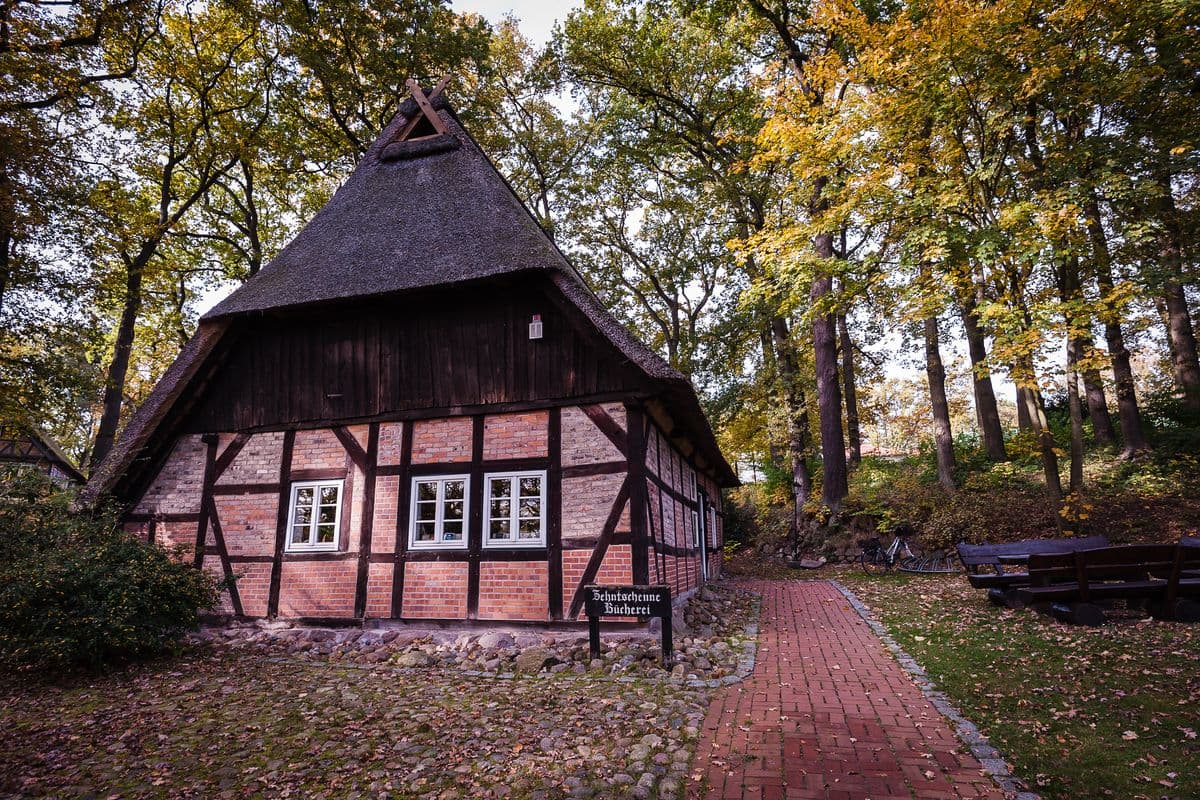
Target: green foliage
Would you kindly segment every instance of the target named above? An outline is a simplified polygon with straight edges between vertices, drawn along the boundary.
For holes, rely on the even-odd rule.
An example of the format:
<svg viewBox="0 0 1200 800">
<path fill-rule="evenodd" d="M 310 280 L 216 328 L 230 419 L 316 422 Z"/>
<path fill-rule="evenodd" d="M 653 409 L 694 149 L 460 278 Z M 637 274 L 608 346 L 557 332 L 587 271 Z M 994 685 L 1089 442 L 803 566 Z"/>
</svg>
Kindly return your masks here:
<svg viewBox="0 0 1200 800">
<path fill-rule="evenodd" d="M 56 489 L 40 475 L 27 475 L 0 488 L 0 662 L 10 666 L 59 670 L 81 667 L 91 669 L 170 651 L 181 633 L 196 626 L 198 610 L 211 607 L 216 601 L 216 586 L 212 577 L 155 546 L 142 543 L 118 529 L 110 515 L 88 516 L 71 512 L 71 494 Z"/>
</svg>

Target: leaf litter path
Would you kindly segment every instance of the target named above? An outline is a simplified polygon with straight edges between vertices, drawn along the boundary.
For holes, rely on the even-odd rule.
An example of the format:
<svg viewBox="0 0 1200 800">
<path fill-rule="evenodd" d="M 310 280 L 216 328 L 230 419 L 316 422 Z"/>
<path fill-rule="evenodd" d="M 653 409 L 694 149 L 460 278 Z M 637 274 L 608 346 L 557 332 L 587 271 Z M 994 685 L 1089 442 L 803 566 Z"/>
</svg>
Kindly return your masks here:
<svg viewBox="0 0 1200 800">
<path fill-rule="evenodd" d="M 959 798 L 1001 798 L 1005 795 L 984 772 L 981 763 L 963 748 L 950 726 L 893 659 L 880 640 L 833 585 L 824 581 L 757 581 L 747 586 L 762 595 L 758 656 L 754 672 L 744 682 L 724 688 L 711 703 L 703 727 L 695 763 L 702 766 L 690 796 L 707 800 L 771 800 L 778 798 L 841 800 L 955 800 Z"/>
</svg>

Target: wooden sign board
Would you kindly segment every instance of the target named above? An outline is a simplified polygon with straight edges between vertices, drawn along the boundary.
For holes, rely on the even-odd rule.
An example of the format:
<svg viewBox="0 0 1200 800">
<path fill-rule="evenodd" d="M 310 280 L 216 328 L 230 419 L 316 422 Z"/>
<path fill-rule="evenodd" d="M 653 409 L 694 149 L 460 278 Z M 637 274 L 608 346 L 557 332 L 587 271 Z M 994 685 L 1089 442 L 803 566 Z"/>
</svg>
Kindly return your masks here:
<svg viewBox="0 0 1200 800">
<path fill-rule="evenodd" d="M 601 617 L 659 617 L 662 621 L 662 650 L 664 666 L 669 666 L 673 654 L 671 624 L 672 604 L 669 586 L 656 585 L 634 586 L 586 586 L 585 612 L 589 620 L 589 635 L 591 654 L 594 659 L 600 656 L 599 621 Z"/>
</svg>

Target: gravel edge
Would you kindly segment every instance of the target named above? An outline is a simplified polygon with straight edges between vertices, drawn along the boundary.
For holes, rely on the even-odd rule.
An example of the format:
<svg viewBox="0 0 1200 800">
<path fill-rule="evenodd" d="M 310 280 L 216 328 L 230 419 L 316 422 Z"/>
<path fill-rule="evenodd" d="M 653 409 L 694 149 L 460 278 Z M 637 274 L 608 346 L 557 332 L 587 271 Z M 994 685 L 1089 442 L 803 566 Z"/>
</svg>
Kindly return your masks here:
<svg viewBox="0 0 1200 800">
<path fill-rule="evenodd" d="M 1027 784 L 1014 775 L 999 750 L 992 746 L 987 737 L 954 706 L 946 695 L 938 689 L 926 672 L 899 644 L 854 593 L 839 581 L 828 578 L 829 583 L 841 593 L 860 616 L 892 653 L 898 663 L 933 706 L 944 716 L 952 722 L 957 736 L 980 762 L 984 770 L 1002 790 L 1015 796 L 1016 800 L 1041 800 L 1040 795 L 1026 789 Z"/>
</svg>

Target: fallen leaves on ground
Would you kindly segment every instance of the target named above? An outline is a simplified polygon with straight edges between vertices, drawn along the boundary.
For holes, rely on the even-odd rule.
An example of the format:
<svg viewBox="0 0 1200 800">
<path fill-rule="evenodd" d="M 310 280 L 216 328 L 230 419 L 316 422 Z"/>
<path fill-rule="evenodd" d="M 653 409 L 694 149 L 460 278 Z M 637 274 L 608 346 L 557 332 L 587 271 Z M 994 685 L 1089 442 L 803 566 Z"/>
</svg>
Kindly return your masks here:
<svg viewBox="0 0 1200 800">
<path fill-rule="evenodd" d="M 368 669 L 267 657 L 244 650 L 203 648 L 178 660 L 142 665 L 117 674 L 56 685 L 17 679 L 0 690 L 0 792 L 29 796 L 212 797 L 305 797 L 544 798 L 589 797 L 615 783 L 672 797 L 682 787 L 709 693 L 660 681 L 618 681 L 602 677 L 565 675 L 504 679 L 462 675 L 443 670 Z"/>
<path fill-rule="evenodd" d="M 1194 734 L 1200 698 L 1200 626 L 1151 620 L 1135 612 L 1117 611 L 1106 625 L 1092 629 L 1060 623 L 1029 610 L 1002 609 L 988 603 L 983 592 L 971 588 L 963 576 L 919 576 L 896 574 L 872 578 L 850 568 L 834 574 L 854 591 L 967 717 L 978 725 L 1016 766 L 1016 774 L 1035 780 L 1044 798 L 1150 797 L 1145 784 L 1152 783 L 1171 791 L 1155 790 L 1154 797 L 1183 798 L 1200 797 L 1200 745 Z"/>
</svg>

